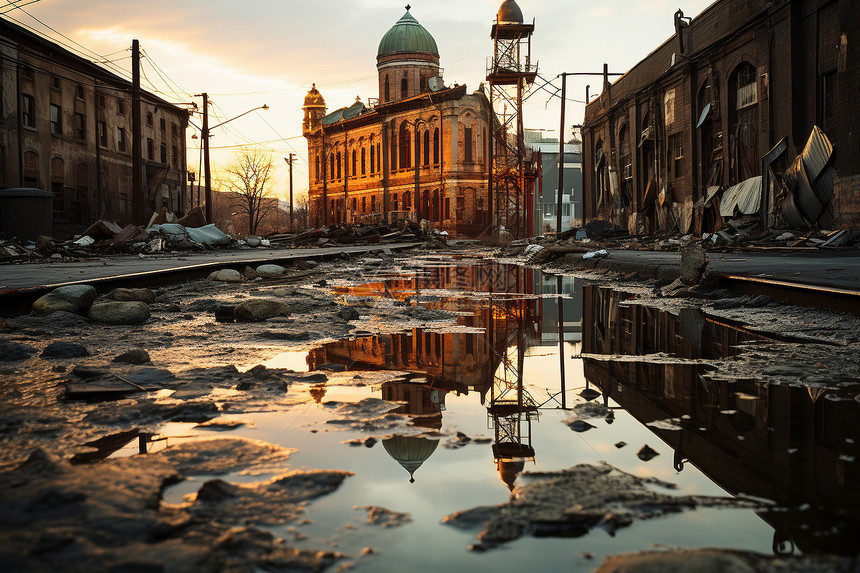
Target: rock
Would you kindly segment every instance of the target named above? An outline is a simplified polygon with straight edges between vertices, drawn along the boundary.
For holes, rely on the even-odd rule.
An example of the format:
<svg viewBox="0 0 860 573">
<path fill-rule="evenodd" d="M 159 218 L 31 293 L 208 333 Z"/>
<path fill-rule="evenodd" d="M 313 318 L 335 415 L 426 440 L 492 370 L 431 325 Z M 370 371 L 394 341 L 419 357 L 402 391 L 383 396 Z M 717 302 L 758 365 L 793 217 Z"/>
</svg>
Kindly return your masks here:
<svg viewBox="0 0 860 573">
<path fill-rule="evenodd" d="M 131 364 L 137 364 L 135 365 L 144 364 L 150 362 L 150 355 L 145 349 L 133 349 L 117 356 L 113 360 L 113 362 L 117 362 Z"/>
<path fill-rule="evenodd" d="M 23 360 L 27 359 L 36 352 L 36 349 L 24 344 L 17 343 L 9 341 L 0 341 L 0 362 L 9 362 Z"/>
<path fill-rule="evenodd" d="M 232 321 L 235 317 L 235 311 L 236 305 L 219 304 L 214 308 L 214 313 L 216 320 L 222 321 L 227 320 Z"/>
<path fill-rule="evenodd" d="M 41 355 L 42 358 L 73 358 L 87 356 L 91 353 L 82 345 L 70 342 L 61 341 L 57 341 L 48 345 L 44 350 Z"/>
<path fill-rule="evenodd" d="M 234 316 L 239 319 L 251 321 L 261 321 L 278 316 L 289 316 L 290 312 L 290 308 L 287 304 L 280 301 L 261 299 L 254 299 L 239 304 L 234 310 Z"/>
<path fill-rule="evenodd" d="M 87 322 L 86 318 L 80 315 L 74 313 L 60 310 L 52 313 L 46 316 L 43 320 L 43 325 L 52 329 L 69 328 L 79 328 L 88 323 Z"/>
<path fill-rule="evenodd" d="M 260 274 L 256 270 L 249 266 L 244 269 L 242 276 L 247 280 L 254 280 L 260 278 Z"/>
<path fill-rule="evenodd" d="M 573 420 L 565 423 L 574 431 L 580 433 L 585 432 L 595 427 L 591 424 L 583 420 Z"/>
<path fill-rule="evenodd" d="M 116 288 L 107 295 L 109 299 L 117 301 L 138 301 L 150 304 L 154 303 L 156 299 L 155 293 L 151 289 L 145 288 L 132 289 L 122 288 Z"/>
<path fill-rule="evenodd" d="M 150 310 L 148 305 L 139 301 L 110 301 L 94 303 L 91 307 L 88 316 L 92 320 L 99 322 L 110 324 L 138 324 L 143 322 L 150 317 Z"/>
<path fill-rule="evenodd" d="M 495 235 L 493 240 L 494 244 L 503 245 L 509 244 L 513 239 L 513 235 L 508 230 L 504 229 L 500 229 Z"/>
<path fill-rule="evenodd" d="M 687 285 L 694 285 L 699 282 L 708 264 L 708 256 L 704 249 L 699 244 L 692 244 L 685 247 L 681 250 L 680 275 L 681 281 Z"/>
<path fill-rule="evenodd" d="M 338 311 L 338 315 L 344 320 L 348 321 L 353 320 L 360 318 L 360 314 L 355 308 L 347 306 L 343 308 Z"/>
<path fill-rule="evenodd" d="M 591 239 L 597 239 L 603 237 L 606 233 L 612 229 L 612 225 L 609 221 L 601 220 L 594 220 L 585 225 L 586 236 Z"/>
<path fill-rule="evenodd" d="M 251 236 L 245 239 L 246 243 L 249 247 L 255 248 L 260 246 L 262 244 L 261 241 L 260 237 L 255 236 Z"/>
<path fill-rule="evenodd" d="M 60 287 L 36 300 L 33 304 L 33 311 L 39 314 L 45 315 L 58 311 L 63 311 L 75 313 L 86 313 L 89 309 L 97 295 L 96 289 L 89 285 L 71 285 Z"/>
<path fill-rule="evenodd" d="M 260 265 L 256 270 L 259 276 L 267 278 L 280 277 L 284 273 L 286 269 L 279 265 L 269 264 L 264 265 Z"/>
<path fill-rule="evenodd" d="M 608 556 L 602 565 L 594 573 L 660 573 L 669 571 L 679 573 L 755 573 L 763 570 L 751 565 L 741 553 L 709 549 L 677 550 L 646 552 Z M 767 559 L 762 556 L 757 559 L 763 560 Z"/>
<path fill-rule="evenodd" d="M 647 445 L 645 445 L 636 453 L 637 457 L 642 460 L 647 462 L 660 454 Z"/>
<path fill-rule="evenodd" d="M 242 282 L 242 274 L 235 270 L 231 269 L 221 269 L 210 274 L 207 280 L 223 282 Z"/>
</svg>

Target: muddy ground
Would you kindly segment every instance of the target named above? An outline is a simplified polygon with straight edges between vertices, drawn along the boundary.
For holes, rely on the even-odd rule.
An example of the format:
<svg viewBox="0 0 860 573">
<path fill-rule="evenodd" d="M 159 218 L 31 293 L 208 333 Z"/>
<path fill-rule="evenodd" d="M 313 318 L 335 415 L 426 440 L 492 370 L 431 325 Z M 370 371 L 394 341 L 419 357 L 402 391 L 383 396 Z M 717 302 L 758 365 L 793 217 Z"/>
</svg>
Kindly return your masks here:
<svg viewBox="0 0 860 573">
<path fill-rule="evenodd" d="M 302 350 L 345 337 L 399 331 L 417 327 L 452 328 L 457 316 L 424 308 L 414 301 L 340 295 L 335 287 L 361 284 L 371 278 L 415 271 L 426 265 L 502 256 L 521 263 L 515 252 L 478 249 L 468 252 L 422 251 L 294 265 L 282 277 L 229 283 L 201 280 L 157 289 L 149 320 L 139 325 L 105 325 L 68 312 L 5 318 L 0 329 L 4 355 L 0 367 L 0 560 L 7 571 L 295 571 L 344 570 L 360 559 L 372 559 L 372 550 L 349 556 L 327 548 L 299 551 L 265 530 L 271 524 L 300 524 L 313 516 L 311 501 L 337 489 L 351 474 L 335 467 L 297 470 L 289 466 L 292 449 L 230 437 L 230 430 L 256 414 L 319 402 L 333 414 L 335 423 L 363 430 L 373 441 L 394 433 L 421 435 L 407 417 L 392 412 L 399 404 L 372 398 L 353 403 L 325 400 L 326 388 L 377 384 L 405 373 L 355 373 L 324 365 L 310 374 L 260 365 L 284 350 Z M 774 382 L 832 385 L 855 380 L 860 368 L 860 322 L 856 318 L 739 297 L 707 285 L 674 293 L 646 277 L 589 276 L 633 294 L 639 303 L 674 311 L 693 306 L 775 337 L 724 363 L 726 375 L 754 376 Z M 582 465 L 550 475 L 523 475 L 508 504 L 489 508 L 469 508 L 446 518 L 448 525 L 476 529 L 475 550 L 483 550 L 547 528 L 616 528 L 637 520 L 698 506 L 744 505 L 750 502 L 656 495 L 643 480 L 608 467 Z M 803 562 L 713 551 L 680 558 L 673 552 L 612 558 L 600 571 L 661 570 L 660 559 L 682 564 L 674 570 L 722 570 L 718 564 L 730 562 L 737 571 L 852 570 L 852 563 L 824 557 Z M 232 320 L 233 307 L 256 298 L 284 303 L 289 310 L 262 321 Z M 211 440 L 163 440 L 165 425 L 193 423 L 213 431 Z M 368 525 L 407 526 L 410 518 L 393 508 L 368 508 Z M 197 474 L 209 476 L 181 503 L 167 503 L 162 494 L 169 485 L 194 479 Z M 130 442 L 148 455 L 116 456 L 116 452 Z M 237 484 L 214 476 L 238 471 L 250 478 Z"/>
</svg>

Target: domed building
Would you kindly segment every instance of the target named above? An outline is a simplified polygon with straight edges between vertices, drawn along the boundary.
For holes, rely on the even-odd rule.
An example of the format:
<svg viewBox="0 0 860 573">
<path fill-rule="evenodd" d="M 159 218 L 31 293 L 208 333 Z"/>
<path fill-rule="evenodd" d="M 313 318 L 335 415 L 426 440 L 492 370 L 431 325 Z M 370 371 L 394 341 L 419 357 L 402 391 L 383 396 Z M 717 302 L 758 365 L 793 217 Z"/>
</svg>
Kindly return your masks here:
<svg viewBox="0 0 860 573">
<path fill-rule="evenodd" d="M 425 219 L 435 228 L 457 235 L 478 235 L 489 222 L 486 199 L 490 160 L 490 145 L 495 117 L 482 84 L 476 92 L 469 93 L 465 85 L 444 86 L 439 50 L 432 34 L 414 18 L 408 5 L 406 12 L 381 38 L 377 52 L 378 95 L 363 102 L 358 97 L 352 105 L 327 113 L 324 97 L 314 85 L 305 98 L 303 132 L 308 142 L 311 225 L 318 227 L 342 223 L 387 223 L 396 225 L 405 220 L 419 222 Z"/>
</svg>

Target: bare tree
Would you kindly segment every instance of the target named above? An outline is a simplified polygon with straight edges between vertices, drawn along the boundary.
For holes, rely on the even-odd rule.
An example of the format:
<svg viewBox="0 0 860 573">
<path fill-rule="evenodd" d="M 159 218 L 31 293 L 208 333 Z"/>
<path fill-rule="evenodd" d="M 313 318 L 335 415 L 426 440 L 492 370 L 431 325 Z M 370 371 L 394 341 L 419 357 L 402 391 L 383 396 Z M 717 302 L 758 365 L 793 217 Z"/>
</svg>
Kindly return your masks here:
<svg viewBox="0 0 860 573">
<path fill-rule="evenodd" d="M 234 196 L 235 200 L 233 207 L 238 212 L 248 217 L 248 229 L 249 235 L 255 235 L 262 219 L 271 211 L 277 208 L 277 199 L 270 195 L 269 185 L 274 171 L 274 164 L 271 156 L 257 149 L 238 152 L 234 165 L 225 170 L 227 174 L 224 187 Z"/>
</svg>

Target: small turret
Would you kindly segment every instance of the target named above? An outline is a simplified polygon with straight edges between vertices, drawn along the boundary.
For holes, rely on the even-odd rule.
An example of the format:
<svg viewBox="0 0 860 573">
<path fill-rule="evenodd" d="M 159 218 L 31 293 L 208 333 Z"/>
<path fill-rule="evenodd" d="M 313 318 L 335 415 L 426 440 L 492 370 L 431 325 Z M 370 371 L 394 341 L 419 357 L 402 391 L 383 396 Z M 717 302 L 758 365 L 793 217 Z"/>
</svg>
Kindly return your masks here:
<svg viewBox="0 0 860 573">
<path fill-rule="evenodd" d="M 304 134 L 312 133 L 321 127 L 322 123 L 322 118 L 325 117 L 327 108 L 324 98 L 316 88 L 314 83 L 311 89 L 304 98 L 304 104 L 302 109 L 304 110 L 303 131 Z"/>
</svg>

